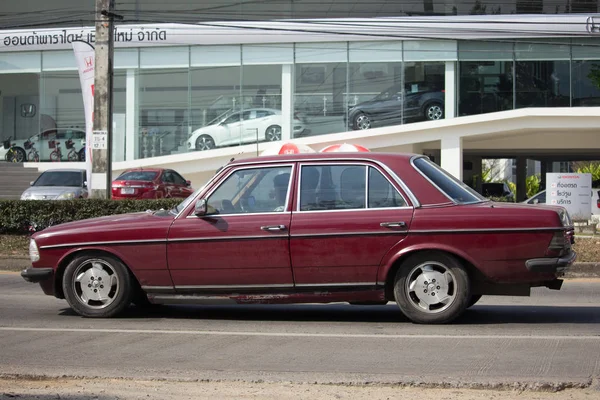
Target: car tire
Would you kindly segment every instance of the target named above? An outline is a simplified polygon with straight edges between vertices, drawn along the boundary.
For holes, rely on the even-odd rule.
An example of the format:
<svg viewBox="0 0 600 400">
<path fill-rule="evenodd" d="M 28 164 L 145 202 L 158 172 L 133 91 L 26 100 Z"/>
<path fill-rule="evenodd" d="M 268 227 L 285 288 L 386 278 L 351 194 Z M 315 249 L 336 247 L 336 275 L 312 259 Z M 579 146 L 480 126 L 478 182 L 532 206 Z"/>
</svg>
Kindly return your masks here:
<svg viewBox="0 0 600 400">
<path fill-rule="evenodd" d="M 196 139 L 195 144 L 195 149 L 198 151 L 204 151 L 208 150 L 213 149 L 216 147 L 214 140 L 211 136 L 207 135 L 203 134 L 205 135 L 201 135 Z"/>
<path fill-rule="evenodd" d="M 128 269 L 121 261 L 111 255 L 96 253 L 85 253 L 73 259 L 65 269 L 62 284 L 64 295 L 71 308 L 78 314 L 85 317 L 98 318 L 106 318 L 115 316 L 122 312 L 131 302 L 133 297 L 132 278 Z"/>
<path fill-rule="evenodd" d="M 369 117 L 365 114 L 361 112 L 361 113 L 357 114 L 353 119 L 353 124 L 352 126 L 354 130 L 363 130 L 370 129 L 371 127 L 371 121 Z"/>
<path fill-rule="evenodd" d="M 408 258 L 396 273 L 394 284 L 394 296 L 401 311 L 414 323 L 431 324 L 442 324 L 450 322 L 462 314 L 467 307 L 471 298 L 469 277 L 465 267 L 454 257 L 445 253 L 431 251 L 417 254 Z"/>
<path fill-rule="evenodd" d="M 435 103 L 431 103 L 427 104 L 424 110 L 424 116 L 426 120 L 431 121 L 443 119 L 444 115 L 444 109 L 442 104 L 441 103 L 433 102 Z"/>
<path fill-rule="evenodd" d="M 468 303 L 467 308 L 469 308 L 476 304 L 482 297 L 482 295 L 471 295 L 470 299 Z"/>
<path fill-rule="evenodd" d="M 85 148 L 82 148 L 78 153 L 78 155 L 79 161 L 84 162 L 85 162 Z"/>
<path fill-rule="evenodd" d="M 277 125 L 270 125 L 265 131 L 265 140 L 269 142 L 281 140 L 282 136 L 281 126 Z"/>
</svg>

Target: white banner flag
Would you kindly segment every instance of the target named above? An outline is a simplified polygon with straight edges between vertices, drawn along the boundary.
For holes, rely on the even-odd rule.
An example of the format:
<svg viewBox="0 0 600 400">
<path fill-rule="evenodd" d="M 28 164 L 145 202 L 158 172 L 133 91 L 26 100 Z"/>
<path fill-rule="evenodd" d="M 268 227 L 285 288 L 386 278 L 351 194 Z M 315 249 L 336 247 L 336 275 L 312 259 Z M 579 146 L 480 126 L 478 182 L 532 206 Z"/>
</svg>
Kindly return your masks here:
<svg viewBox="0 0 600 400">
<path fill-rule="evenodd" d="M 85 117 L 86 128 L 85 151 L 85 161 L 87 173 L 87 186 L 90 191 L 92 187 L 91 181 L 92 179 L 92 154 L 91 150 L 93 126 L 94 94 L 95 62 L 95 50 L 93 46 L 87 42 L 81 41 L 73 41 L 72 45 L 78 67 L 83 98 Z"/>
</svg>

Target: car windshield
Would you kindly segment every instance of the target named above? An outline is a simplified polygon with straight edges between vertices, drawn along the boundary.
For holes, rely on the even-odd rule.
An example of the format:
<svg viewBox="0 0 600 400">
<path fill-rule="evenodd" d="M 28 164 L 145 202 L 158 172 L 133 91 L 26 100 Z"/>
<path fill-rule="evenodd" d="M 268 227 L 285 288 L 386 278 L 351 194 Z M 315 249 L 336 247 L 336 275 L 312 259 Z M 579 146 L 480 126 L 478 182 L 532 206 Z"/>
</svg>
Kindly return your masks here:
<svg viewBox="0 0 600 400">
<path fill-rule="evenodd" d="M 128 171 L 120 175 L 116 180 L 139 181 L 152 181 L 157 177 L 158 172 L 154 171 Z"/>
<path fill-rule="evenodd" d="M 46 171 L 34 182 L 33 186 L 61 186 L 82 187 L 82 176 L 81 172 L 77 171 Z"/>
<path fill-rule="evenodd" d="M 462 182 L 458 180 L 442 169 L 436 164 L 427 158 L 421 157 L 413 161 L 414 166 L 440 190 L 448 197 L 455 202 L 460 204 L 487 201 L 484 197 Z"/>
</svg>

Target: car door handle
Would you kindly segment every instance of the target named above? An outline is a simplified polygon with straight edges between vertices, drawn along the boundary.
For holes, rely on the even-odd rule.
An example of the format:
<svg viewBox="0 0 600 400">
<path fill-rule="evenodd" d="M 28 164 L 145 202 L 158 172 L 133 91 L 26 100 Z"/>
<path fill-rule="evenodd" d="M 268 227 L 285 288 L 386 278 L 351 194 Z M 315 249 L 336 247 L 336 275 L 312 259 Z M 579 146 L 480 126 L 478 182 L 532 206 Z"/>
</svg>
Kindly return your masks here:
<svg viewBox="0 0 600 400">
<path fill-rule="evenodd" d="M 284 225 L 274 225 L 270 226 L 261 226 L 261 230 L 268 231 L 282 231 L 286 229 L 286 226 Z"/>
<path fill-rule="evenodd" d="M 400 221 L 398 222 L 384 222 L 380 223 L 381 228 L 382 227 L 389 228 L 406 228 L 406 224 L 404 221 Z"/>
</svg>

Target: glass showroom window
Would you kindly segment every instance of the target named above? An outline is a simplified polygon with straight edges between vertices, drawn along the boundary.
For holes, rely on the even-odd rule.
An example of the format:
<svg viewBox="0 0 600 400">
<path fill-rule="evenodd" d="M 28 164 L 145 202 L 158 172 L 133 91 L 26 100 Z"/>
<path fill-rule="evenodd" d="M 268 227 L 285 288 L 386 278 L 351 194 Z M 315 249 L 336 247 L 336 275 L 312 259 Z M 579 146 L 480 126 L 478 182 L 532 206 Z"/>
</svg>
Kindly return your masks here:
<svg viewBox="0 0 600 400">
<path fill-rule="evenodd" d="M 334 133 L 347 131 L 345 120 L 347 112 L 347 104 L 348 46 L 346 42 L 340 43 L 296 44 L 295 51 L 295 71 L 294 108 L 296 113 L 304 116 L 310 128 L 311 134 L 316 135 Z"/>
<path fill-rule="evenodd" d="M 572 72 L 573 92 L 572 106 L 576 107 L 585 106 L 600 106 L 600 49 L 596 46 L 597 41 L 593 43 L 587 40 L 579 39 L 573 43 L 572 55 L 573 53 Z"/>
<path fill-rule="evenodd" d="M 196 46 L 191 48 L 190 90 L 191 124 L 191 134 L 187 141 L 188 151 L 204 151 L 225 146 L 240 145 L 242 137 L 242 122 L 243 117 L 240 113 L 244 103 L 241 90 L 241 50 L 240 45 L 234 46 Z"/>
<path fill-rule="evenodd" d="M 402 42 L 358 42 L 349 44 L 348 84 L 349 90 L 348 101 L 348 115 L 343 116 L 347 122 L 347 130 L 362 130 L 374 127 L 401 124 L 403 107 L 402 60 Z"/>
<path fill-rule="evenodd" d="M 568 107 L 570 103 L 570 44 L 557 42 L 550 44 L 546 43 L 524 42 L 515 43 L 515 102 L 516 108 L 535 107 Z"/>
<path fill-rule="evenodd" d="M 407 123 L 419 121 L 433 121 L 445 118 L 445 92 L 446 88 L 445 77 L 445 65 L 447 61 L 453 62 L 457 61 L 457 41 L 405 41 L 403 51 L 404 57 L 403 90 L 402 104 L 403 108 L 403 121 Z"/>
<path fill-rule="evenodd" d="M 460 41 L 459 46 L 459 81 L 458 116 L 472 115 L 513 109 L 513 44 L 502 42 L 482 42 Z"/>
<path fill-rule="evenodd" d="M 174 48 L 140 49 L 139 91 L 138 95 L 139 113 L 139 147 L 138 158 L 145 158 L 179 153 L 183 150 L 187 134 L 189 94 L 188 90 L 189 84 L 188 80 L 189 52 L 189 47 L 172 47 Z"/>
<path fill-rule="evenodd" d="M 0 110 L 1 132 L 0 137 L 3 141 L 9 139 L 14 140 L 24 140 L 40 131 L 40 86 L 41 54 L 37 52 L 20 52 L 16 53 L 0 53 L 0 86 L 2 93 L 2 106 Z"/>
</svg>

